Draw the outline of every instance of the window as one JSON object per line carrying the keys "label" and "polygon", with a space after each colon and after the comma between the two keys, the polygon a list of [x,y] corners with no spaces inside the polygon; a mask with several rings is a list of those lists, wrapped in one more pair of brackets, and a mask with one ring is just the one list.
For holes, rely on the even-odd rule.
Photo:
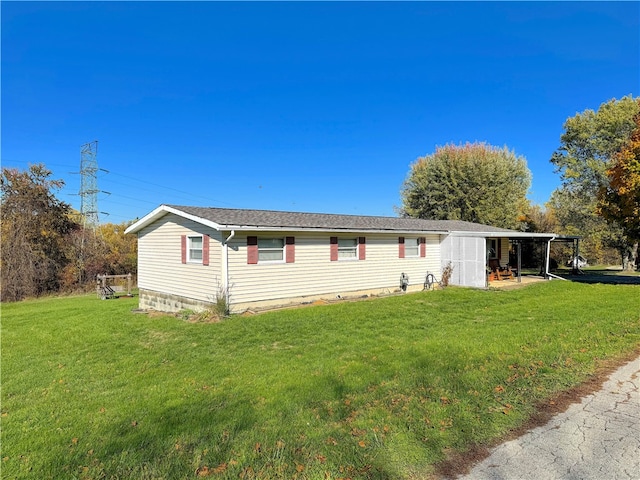
{"label": "window", "polygon": [[405,257],[419,257],[419,238],[405,238]]}
{"label": "window", "polygon": [[282,238],[259,238],[256,236],[247,236],[247,264],[268,263],[276,263],[280,262],[291,263],[295,263],[295,237],[289,236]]}
{"label": "window", "polygon": [[330,261],[347,260],[366,260],[366,237],[348,238],[330,237]]}
{"label": "window", "polygon": [[488,239],[487,242],[487,258],[490,259],[494,259],[498,258],[498,249],[499,251],[498,243],[498,239]]}
{"label": "window", "polygon": [[188,263],[199,263],[206,266],[209,265],[210,239],[209,235],[203,235],[193,236],[181,235],[181,261],[183,264]]}
{"label": "window", "polygon": [[356,238],[338,238],[338,259],[353,259],[357,258],[357,250],[358,242]]}
{"label": "window", "polygon": [[187,260],[190,262],[195,262],[202,263],[203,257],[203,240],[202,236],[187,236],[188,250],[188,255]]}
{"label": "window", "polygon": [[283,238],[258,238],[258,262],[283,261],[284,257],[284,245],[285,243]]}

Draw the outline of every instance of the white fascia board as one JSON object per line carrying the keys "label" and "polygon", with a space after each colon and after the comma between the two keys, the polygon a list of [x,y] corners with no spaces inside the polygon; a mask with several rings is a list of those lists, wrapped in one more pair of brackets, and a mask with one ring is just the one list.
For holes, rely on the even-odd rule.
{"label": "white fascia board", "polygon": [[449,233],[453,236],[464,237],[502,238],[543,238],[547,239],[556,237],[556,234],[550,233],[532,233],[512,231],[496,232],[483,232],[461,231],[453,231]]}
{"label": "white fascia board", "polygon": [[336,229],[308,227],[284,227],[262,226],[234,225],[219,225],[220,229],[225,231],[230,230],[234,230],[237,232],[311,232],[339,234],[343,233],[350,234],[360,233],[361,234],[390,234],[405,235],[409,234],[422,235],[427,235],[431,234],[440,235],[449,233],[444,231],[407,230],[383,229],[373,229],[369,230],[365,229]]}
{"label": "white fascia board", "polygon": [[216,230],[221,230],[220,225],[211,221],[182,211],[166,205],[160,205],[160,206],[135,223],[128,227],[125,231],[125,233],[136,233],[142,229],[165,215],[169,213],[188,219],[212,228]]}

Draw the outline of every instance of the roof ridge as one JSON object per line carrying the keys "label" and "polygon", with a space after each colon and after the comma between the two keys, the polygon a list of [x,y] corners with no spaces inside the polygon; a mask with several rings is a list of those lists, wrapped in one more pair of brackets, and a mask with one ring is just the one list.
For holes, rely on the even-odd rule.
{"label": "roof ridge", "polygon": [[165,204],[166,206],[178,209],[184,208],[203,209],[217,210],[234,211],[249,212],[247,211],[283,214],[317,215],[335,216],[360,217],[372,218],[391,219],[423,220],[428,221],[451,221],[449,220],[423,219],[412,217],[408,217],[377,215],[358,214],[338,213],[307,212],[299,211],[284,210],[245,208],[213,207],[209,206],[205,207],[169,204]]}

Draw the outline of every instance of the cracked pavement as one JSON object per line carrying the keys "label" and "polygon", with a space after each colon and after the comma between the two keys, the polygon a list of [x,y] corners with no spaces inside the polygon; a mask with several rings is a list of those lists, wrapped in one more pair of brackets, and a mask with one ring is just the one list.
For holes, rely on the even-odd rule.
{"label": "cracked pavement", "polygon": [[583,398],[580,403],[573,404],[566,411],[555,416],[545,425],[531,430],[520,437],[492,449],[488,457],[473,467],[468,474],[456,477],[460,480],[553,480],[557,479],[578,480],[640,480],[640,357],[617,369],[602,386],[600,390]]}

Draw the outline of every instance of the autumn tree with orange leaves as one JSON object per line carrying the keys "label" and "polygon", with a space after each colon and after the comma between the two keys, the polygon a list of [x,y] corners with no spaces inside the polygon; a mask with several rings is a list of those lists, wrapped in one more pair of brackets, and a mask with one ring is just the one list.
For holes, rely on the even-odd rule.
{"label": "autumn tree with orange leaves", "polygon": [[[636,126],[628,141],[613,158],[613,164],[605,171],[610,182],[607,186],[600,189],[598,199],[598,209],[601,215],[608,220],[617,222],[622,228],[628,239],[634,242],[632,256],[637,259],[638,243],[640,236],[640,113],[635,116]],[[628,268],[632,268],[633,262],[629,262]],[[640,111],[640,100],[638,102]]]}
{"label": "autumn tree with orange leaves", "polygon": [[592,264],[609,264],[615,262],[615,257],[622,259],[623,265],[633,264],[634,243],[620,222],[622,212],[613,207],[619,202],[611,197],[607,202],[612,208],[609,217],[598,205],[599,193],[610,191],[613,196],[616,189],[610,187],[611,177],[609,173],[615,166],[620,152],[628,146],[632,134],[637,128],[636,117],[640,112],[640,100],[630,95],[619,99],[613,99],[601,104],[597,110],[587,109],[567,119],[563,126],[564,131],[560,139],[560,147],[553,153],[551,160],[561,177],[561,186],[554,191],[549,202],[555,212],[559,225],[557,233],[582,236],[581,250]]}

